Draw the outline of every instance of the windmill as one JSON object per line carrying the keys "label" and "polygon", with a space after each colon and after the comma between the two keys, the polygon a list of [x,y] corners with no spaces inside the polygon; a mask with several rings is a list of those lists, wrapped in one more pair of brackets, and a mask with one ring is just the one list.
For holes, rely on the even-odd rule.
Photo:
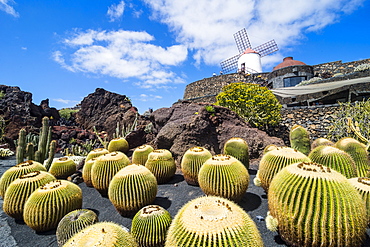
{"label": "windmill", "polygon": [[221,62],[222,71],[226,73],[230,71],[238,69],[239,72],[258,73],[262,72],[261,60],[260,59],[265,56],[270,54],[278,50],[277,45],[274,40],[269,41],[252,49],[245,27],[243,29],[234,34],[234,38],[236,42],[237,47],[239,51],[239,54],[232,57]]}

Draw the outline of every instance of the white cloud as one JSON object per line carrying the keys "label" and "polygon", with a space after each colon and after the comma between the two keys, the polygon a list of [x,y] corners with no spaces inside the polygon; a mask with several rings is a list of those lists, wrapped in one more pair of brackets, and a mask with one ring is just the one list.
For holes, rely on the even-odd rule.
{"label": "white cloud", "polygon": [[125,5],[124,1],[120,1],[120,3],[116,5],[117,4],[113,4],[109,7],[108,8],[107,14],[110,19],[111,23],[112,22],[119,20],[122,16],[124,11]]}
{"label": "white cloud", "polygon": [[6,13],[11,15],[15,17],[19,17],[19,13],[15,11],[15,10],[11,5],[15,4],[16,3],[12,0],[0,0],[0,10],[6,12]]}
{"label": "white cloud", "polygon": [[163,97],[159,95],[145,94],[140,94],[138,100],[141,101],[145,102],[152,101],[157,101],[163,98]]}
{"label": "white cloud", "polygon": [[58,102],[68,105],[74,105],[78,103],[79,103],[79,101],[71,100],[64,99],[58,98],[59,99],[54,99],[52,100]]}
{"label": "white cloud", "polygon": [[150,43],[155,38],[146,32],[137,32],[120,30],[116,31],[101,31],[87,30],[86,32],[75,30],[75,33],[70,37],[64,40],[64,44],[73,50],[70,56],[64,56],[60,50],[53,53],[53,59],[63,67],[71,71],[106,75],[122,79],[135,78],[139,81],[136,84],[144,88],[161,87],[174,82],[179,84],[182,80],[176,74],[170,71],[170,67],[178,65],[186,59],[187,55],[187,48],[182,45],[175,45],[167,47],[156,46]]}

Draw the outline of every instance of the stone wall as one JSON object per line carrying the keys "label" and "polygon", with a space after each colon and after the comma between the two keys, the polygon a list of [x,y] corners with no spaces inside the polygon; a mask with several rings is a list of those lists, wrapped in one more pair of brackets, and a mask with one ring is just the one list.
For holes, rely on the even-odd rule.
{"label": "stone wall", "polygon": [[332,62],[319,64],[317,65],[313,65],[315,75],[322,77],[324,76],[322,75],[329,74],[334,75],[338,73],[346,74],[349,73],[353,72],[354,70],[358,65],[370,63],[370,58],[368,59],[361,60],[350,62],[344,63],[343,64],[341,60]]}

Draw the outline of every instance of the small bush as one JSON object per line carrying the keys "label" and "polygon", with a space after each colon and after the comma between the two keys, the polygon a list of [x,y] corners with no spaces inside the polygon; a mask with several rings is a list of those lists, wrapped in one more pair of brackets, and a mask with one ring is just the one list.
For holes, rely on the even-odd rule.
{"label": "small bush", "polygon": [[68,109],[70,108],[65,108],[60,110],[59,109],[59,113],[61,117],[67,119],[65,120],[69,120],[71,117],[73,113],[78,112],[78,110]]}
{"label": "small bush", "polygon": [[215,108],[213,106],[209,105],[207,105],[206,107],[205,105],[205,110],[209,113],[215,113]]}

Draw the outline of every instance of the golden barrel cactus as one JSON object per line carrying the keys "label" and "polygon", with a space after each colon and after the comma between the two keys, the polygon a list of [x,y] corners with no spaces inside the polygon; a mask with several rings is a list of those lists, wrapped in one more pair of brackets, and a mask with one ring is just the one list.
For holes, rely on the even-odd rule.
{"label": "golden barrel cactus", "polygon": [[120,151],[118,152],[126,153],[129,149],[129,144],[126,139],[122,137],[118,137],[111,140],[108,145],[108,151],[111,152]]}
{"label": "golden barrel cactus", "polygon": [[[328,167],[314,163],[304,163],[302,162],[289,165],[281,170],[273,179],[269,188],[268,197],[268,205],[271,216],[276,222],[278,231],[284,241],[293,246],[360,246],[365,237],[367,224],[367,217],[366,208],[359,193],[342,174]],[[266,219],[266,223],[271,221]]]}
{"label": "golden barrel cactus", "polygon": [[319,146],[324,145],[330,146],[334,146],[334,143],[331,141],[325,138],[318,138],[314,140],[311,144],[311,150],[312,150]]}
{"label": "golden barrel cactus", "polygon": [[91,173],[92,167],[96,159],[97,158],[92,158],[88,160],[86,160],[82,170],[82,177],[87,187],[93,187],[91,177]]}
{"label": "golden barrel cactus", "polygon": [[168,230],[165,247],[188,247],[192,246],[203,247],[213,246],[236,247],[256,247],[263,246],[263,242],[259,232],[255,223],[245,211],[236,204],[229,200],[224,198],[212,196],[206,197],[199,197],[185,204],[178,212],[174,218]]}
{"label": "golden barrel cactus", "polygon": [[97,148],[89,152],[87,156],[86,157],[85,162],[86,162],[91,159],[96,158],[102,155],[109,153],[109,151],[107,149],[103,148]]}
{"label": "golden barrel cactus", "polygon": [[176,165],[171,153],[171,152],[165,149],[158,149],[154,150],[149,154],[148,159],[145,164],[145,168],[146,166],[153,174],[156,178],[159,185],[160,184],[168,182],[174,175],[176,171]]}
{"label": "golden barrel cactus", "polygon": [[368,215],[368,224],[370,224],[370,178],[364,177],[358,177],[356,178],[352,178],[348,179],[351,184],[355,187],[360,194],[362,198],[365,203]]}
{"label": "golden barrel cactus", "polygon": [[138,147],[134,150],[134,151],[132,155],[132,163],[135,164],[145,165],[146,162],[148,158],[149,153],[151,153],[154,149],[152,146],[148,145],[142,145]]}
{"label": "golden barrel cactus", "polygon": [[75,173],[77,169],[77,165],[76,164],[73,160],[68,157],[62,157],[53,161],[50,167],[49,172],[57,178],[60,179],[66,179],[70,176]]}
{"label": "golden barrel cactus", "polygon": [[226,141],[223,148],[223,153],[234,157],[244,164],[244,166],[248,169],[249,169],[249,148],[248,144],[244,139],[236,137],[233,137]]}

